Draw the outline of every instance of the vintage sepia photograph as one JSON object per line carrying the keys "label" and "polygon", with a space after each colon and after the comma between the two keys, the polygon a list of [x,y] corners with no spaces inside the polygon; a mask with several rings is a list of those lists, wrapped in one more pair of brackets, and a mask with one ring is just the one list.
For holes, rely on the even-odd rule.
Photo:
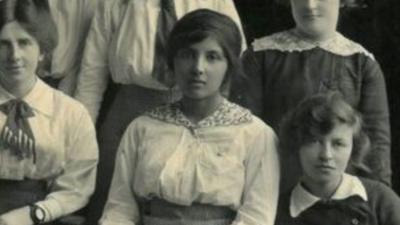
{"label": "vintage sepia photograph", "polygon": [[400,225],[400,135],[400,0],[0,0],[0,225],[343,225]]}

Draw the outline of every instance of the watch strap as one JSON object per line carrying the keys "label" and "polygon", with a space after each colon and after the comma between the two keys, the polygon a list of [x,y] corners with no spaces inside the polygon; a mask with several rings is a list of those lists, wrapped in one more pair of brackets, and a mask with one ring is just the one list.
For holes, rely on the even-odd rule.
{"label": "watch strap", "polygon": [[[45,212],[45,210],[39,206],[35,204],[31,204],[29,205],[30,211],[30,216],[34,224],[35,225],[44,223],[46,215]],[[44,216],[41,218],[38,217],[38,211]]]}

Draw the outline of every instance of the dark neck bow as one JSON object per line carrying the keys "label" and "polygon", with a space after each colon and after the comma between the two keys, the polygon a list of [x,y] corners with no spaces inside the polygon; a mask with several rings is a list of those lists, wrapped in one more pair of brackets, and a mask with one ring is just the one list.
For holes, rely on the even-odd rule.
{"label": "dark neck bow", "polygon": [[36,163],[35,140],[34,136],[28,121],[28,118],[34,116],[34,114],[30,106],[25,102],[21,100],[15,99],[7,102],[7,103],[0,105],[0,111],[7,115],[6,122],[1,132],[0,137],[1,144],[7,149],[10,149],[14,155],[15,155],[21,160],[27,158],[33,157],[33,162]]}
{"label": "dark neck bow", "polygon": [[370,208],[367,202],[364,201],[361,197],[357,196],[352,196],[342,200],[337,200],[319,201],[311,207],[304,211],[300,215],[297,219],[303,223],[301,224],[314,225],[334,225],[351,224],[368,225],[373,224],[372,216]]}

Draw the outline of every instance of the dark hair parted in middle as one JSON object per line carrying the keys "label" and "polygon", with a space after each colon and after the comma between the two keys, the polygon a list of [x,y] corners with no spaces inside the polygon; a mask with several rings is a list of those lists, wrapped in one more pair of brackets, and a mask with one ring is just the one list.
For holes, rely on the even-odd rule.
{"label": "dark hair parted in middle", "polygon": [[221,90],[225,90],[232,76],[242,76],[243,73],[240,58],[242,43],[242,39],[240,31],[238,27],[234,21],[226,15],[207,9],[200,9],[189,13],[182,17],[175,25],[170,34],[167,45],[167,62],[169,67],[173,70],[174,68],[174,59],[178,51],[191,45],[200,42],[209,37],[214,38],[221,46],[228,61],[228,70],[222,84]]}
{"label": "dark hair parted in middle", "polygon": [[8,23],[15,21],[19,23],[29,34],[35,38],[39,45],[41,53],[47,54],[52,52],[56,46],[58,38],[56,26],[53,20],[49,10],[49,5],[47,0],[0,0],[0,31]]}
{"label": "dark hair parted in middle", "polygon": [[353,129],[353,147],[349,167],[350,172],[360,173],[368,177],[371,173],[364,164],[365,157],[369,151],[369,140],[365,133],[361,130],[362,122],[361,115],[346,102],[338,92],[329,92],[331,93],[320,94],[310,97],[301,102],[295,109],[287,114],[282,121],[279,133],[280,143],[282,150],[293,154],[297,154],[301,147],[315,140],[318,140],[327,135],[338,125],[344,124]]}

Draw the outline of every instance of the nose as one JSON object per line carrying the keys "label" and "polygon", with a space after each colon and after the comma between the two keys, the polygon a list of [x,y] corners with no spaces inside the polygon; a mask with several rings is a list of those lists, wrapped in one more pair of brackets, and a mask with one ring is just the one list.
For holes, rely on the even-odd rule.
{"label": "nose", "polygon": [[21,55],[21,50],[18,45],[12,44],[12,46],[11,44],[9,48],[10,52],[10,59],[16,61],[20,59]]}
{"label": "nose", "polygon": [[320,148],[321,147],[320,151],[319,158],[324,161],[329,161],[333,156],[332,152],[333,150],[330,144],[328,143],[321,143],[321,144]]}
{"label": "nose", "polygon": [[194,74],[199,75],[203,74],[204,72],[205,65],[205,61],[204,57],[203,57],[199,55],[194,58],[193,66],[193,70]]}
{"label": "nose", "polygon": [[315,9],[317,5],[317,1],[319,0],[304,0],[305,2],[305,4],[304,4],[307,9]]}

